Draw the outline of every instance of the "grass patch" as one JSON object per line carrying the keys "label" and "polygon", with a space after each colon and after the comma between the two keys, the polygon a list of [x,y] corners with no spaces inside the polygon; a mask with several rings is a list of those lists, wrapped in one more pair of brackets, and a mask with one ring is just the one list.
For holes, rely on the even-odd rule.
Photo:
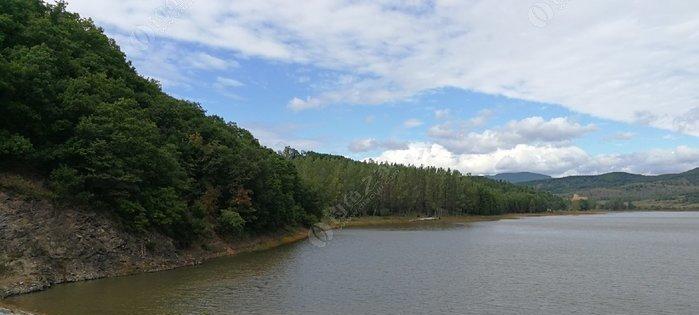
{"label": "grass patch", "polygon": [[18,175],[0,174],[0,190],[12,192],[30,199],[48,199],[53,197],[52,193],[38,182],[26,178]]}

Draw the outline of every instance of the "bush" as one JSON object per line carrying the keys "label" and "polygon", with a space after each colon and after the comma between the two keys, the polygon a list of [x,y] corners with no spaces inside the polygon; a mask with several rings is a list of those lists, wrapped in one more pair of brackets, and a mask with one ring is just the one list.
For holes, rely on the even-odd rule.
{"label": "bush", "polygon": [[233,234],[239,234],[243,231],[243,227],[246,221],[241,217],[239,213],[231,209],[226,209],[222,211],[221,210],[221,214],[219,218],[219,221],[222,232]]}
{"label": "bush", "polygon": [[82,180],[75,169],[65,166],[60,166],[60,167],[52,171],[50,175],[50,188],[62,199],[72,199],[75,193],[82,191]]}
{"label": "bush", "polygon": [[0,189],[14,192],[19,194],[25,198],[34,199],[45,199],[53,197],[53,193],[45,188],[41,186],[41,184],[16,175],[10,175],[0,174]]}
{"label": "bush", "polygon": [[15,134],[11,134],[6,131],[0,130],[0,157],[5,156],[19,157],[23,156],[32,152],[33,148],[32,143],[26,138],[22,136]]}

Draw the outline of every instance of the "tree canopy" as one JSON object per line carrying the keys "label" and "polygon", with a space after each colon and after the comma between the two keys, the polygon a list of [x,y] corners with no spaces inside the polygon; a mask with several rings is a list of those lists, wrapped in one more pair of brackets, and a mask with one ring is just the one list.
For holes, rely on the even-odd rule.
{"label": "tree canopy", "polygon": [[309,152],[301,152],[288,148],[281,153],[295,164],[303,180],[317,192],[326,207],[340,206],[351,215],[400,215],[411,214],[434,215],[489,215],[507,213],[540,212],[552,209],[559,210],[567,207],[567,203],[559,197],[524,186],[520,186],[476,176],[464,175],[455,170],[431,167],[419,167],[385,163],[359,162],[339,156]]}
{"label": "tree canopy", "polygon": [[206,234],[253,232],[316,221],[320,213],[319,203],[300,180],[293,165],[271,150],[261,146],[249,132],[216,116],[208,116],[198,104],[173,98],[164,93],[157,82],[139,76],[115,42],[90,20],[66,11],[64,3],[46,4],[39,0],[6,0],[0,8],[0,169],[29,169],[50,179],[50,184],[62,200],[82,203],[116,213],[127,226],[137,230],[154,228],[185,242]]}

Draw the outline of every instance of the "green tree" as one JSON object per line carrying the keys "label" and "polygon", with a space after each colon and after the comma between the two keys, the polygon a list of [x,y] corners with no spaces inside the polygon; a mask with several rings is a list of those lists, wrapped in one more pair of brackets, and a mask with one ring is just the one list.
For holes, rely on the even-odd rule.
{"label": "green tree", "polygon": [[50,179],[51,187],[63,202],[80,203],[117,214],[124,224],[136,231],[155,229],[174,237],[184,245],[213,231],[224,234],[257,233],[302,224],[309,224],[319,219],[322,209],[318,190],[302,182],[295,168],[287,158],[293,158],[295,153],[290,150],[284,157],[264,147],[247,131],[216,116],[207,116],[198,104],[176,99],[164,93],[157,82],[139,76],[115,43],[88,19],[66,11],[66,3],[48,4],[38,0],[4,0],[0,6],[0,151],[1,169],[12,170],[22,167]]}

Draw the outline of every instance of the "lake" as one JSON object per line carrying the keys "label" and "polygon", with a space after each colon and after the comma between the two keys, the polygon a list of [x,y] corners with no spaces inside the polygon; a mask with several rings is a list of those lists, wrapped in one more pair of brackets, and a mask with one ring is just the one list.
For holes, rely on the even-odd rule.
{"label": "lake", "polygon": [[60,285],[46,291],[9,298],[4,302],[29,310],[50,314],[413,314],[417,313],[430,314],[655,314],[659,313],[690,314],[699,310],[699,212],[634,212],[595,215],[535,217],[429,229],[347,229],[336,231],[325,247],[318,247],[306,241],[270,250],[213,260],[201,265],[156,273]]}

